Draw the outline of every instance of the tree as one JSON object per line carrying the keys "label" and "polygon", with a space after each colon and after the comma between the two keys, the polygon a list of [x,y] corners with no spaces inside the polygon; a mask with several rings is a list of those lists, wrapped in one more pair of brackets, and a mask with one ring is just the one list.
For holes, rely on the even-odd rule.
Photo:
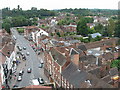
{"label": "tree", "polygon": [[120,60],[118,59],[113,61],[112,60],[111,67],[117,67],[120,71]]}
{"label": "tree", "polygon": [[31,10],[37,10],[37,8],[36,7],[32,7]]}
{"label": "tree", "polygon": [[115,36],[120,38],[120,18],[115,25],[116,25],[115,30],[114,36],[115,34]]}
{"label": "tree", "polygon": [[76,30],[77,28],[77,33],[78,35],[87,36],[89,32],[88,28],[86,24],[86,20],[83,18],[78,22],[77,26]]}
{"label": "tree", "polygon": [[85,17],[86,22],[89,23],[93,23],[94,19],[93,18]]}
{"label": "tree", "polygon": [[108,26],[105,26],[103,27],[102,36],[106,36],[104,37],[108,36],[107,27]]}
{"label": "tree", "polygon": [[60,32],[55,33],[60,37],[61,37]]}
{"label": "tree", "polygon": [[11,33],[10,32],[11,25],[9,23],[5,23],[4,22],[3,27],[7,32],[7,33]]}
{"label": "tree", "polygon": [[110,37],[114,34],[115,28],[115,22],[111,19],[109,19],[108,24],[107,31],[108,33],[108,37],[109,35]]}
{"label": "tree", "polygon": [[103,25],[99,23],[99,24],[94,27],[94,28],[96,31],[97,32],[102,33],[103,31]]}
{"label": "tree", "polygon": [[20,10],[20,6],[19,4],[17,9]]}

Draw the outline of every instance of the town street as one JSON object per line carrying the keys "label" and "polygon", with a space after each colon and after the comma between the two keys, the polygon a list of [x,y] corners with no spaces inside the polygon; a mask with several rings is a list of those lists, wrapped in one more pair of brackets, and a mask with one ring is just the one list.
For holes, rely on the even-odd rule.
{"label": "town street", "polygon": [[[41,77],[47,82],[49,82],[45,76],[44,73],[44,69],[42,68],[38,68],[38,67],[40,63],[40,59],[39,61],[38,57],[30,45],[30,42],[25,39],[22,35],[18,35],[20,34],[15,30],[17,29],[13,28],[11,29],[13,36],[14,34],[17,39],[16,41],[16,45],[19,45],[22,49],[21,53],[22,51],[25,55],[27,59],[25,62],[24,60],[25,64],[22,68],[23,71],[24,69],[24,73],[22,77],[22,81],[16,81],[16,85],[19,85],[17,86],[22,87],[27,86],[32,84],[32,79],[35,79]],[[27,69],[29,68],[32,68],[32,72],[31,73],[27,73]],[[30,54],[28,57],[26,54],[26,52],[29,52]],[[23,50],[23,46],[24,47],[28,48],[25,50]],[[41,55],[41,58],[43,58],[43,55]],[[19,71],[17,71],[18,72],[19,74]],[[18,78],[18,73],[17,75]]]}

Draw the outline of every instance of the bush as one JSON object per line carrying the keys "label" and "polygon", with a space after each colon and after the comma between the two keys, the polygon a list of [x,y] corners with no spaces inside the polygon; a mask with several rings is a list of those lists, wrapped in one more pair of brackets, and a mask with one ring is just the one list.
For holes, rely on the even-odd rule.
{"label": "bush", "polygon": [[17,28],[17,31],[20,33],[24,33],[24,29],[22,28]]}
{"label": "bush", "polygon": [[112,69],[114,67],[118,67],[116,68],[120,69],[120,59],[118,59],[113,61],[112,61],[111,65]]}

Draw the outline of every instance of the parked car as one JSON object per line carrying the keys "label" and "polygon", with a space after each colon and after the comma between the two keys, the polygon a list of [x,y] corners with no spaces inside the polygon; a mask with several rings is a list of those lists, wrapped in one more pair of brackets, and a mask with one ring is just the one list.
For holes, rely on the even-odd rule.
{"label": "parked car", "polygon": [[21,55],[24,56],[24,53],[22,51]]}
{"label": "parked car", "polygon": [[28,52],[26,53],[27,57],[30,53]]}
{"label": "parked car", "polygon": [[26,47],[23,47],[24,50],[26,50]]}
{"label": "parked car", "polygon": [[22,55],[22,59],[25,60],[26,60],[25,54],[23,57]]}
{"label": "parked car", "polygon": [[37,67],[42,68],[43,66],[43,64],[39,64],[39,66]]}
{"label": "parked car", "polygon": [[18,50],[21,51],[22,51],[22,48],[19,46],[17,46]]}
{"label": "parked car", "polygon": [[40,63],[43,64],[44,64],[43,60],[41,59]]}
{"label": "parked car", "polygon": [[22,80],[22,76],[18,76],[17,80],[20,81]]}
{"label": "parked car", "polygon": [[40,84],[44,84],[44,80],[42,78],[38,78],[38,80]]}
{"label": "parked car", "polygon": [[17,54],[20,54],[22,52],[17,51]]}
{"label": "parked car", "polygon": [[40,51],[39,50],[38,55],[40,55]]}
{"label": "parked car", "polygon": [[24,71],[22,70],[20,70],[19,75],[19,76],[23,75]]}
{"label": "parked car", "polygon": [[16,58],[18,60],[21,58],[17,55]]}
{"label": "parked car", "polygon": [[17,88],[18,86],[19,85],[14,85],[13,88]]}
{"label": "parked car", "polygon": [[29,73],[31,73],[32,69],[30,68],[28,68],[27,71]]}

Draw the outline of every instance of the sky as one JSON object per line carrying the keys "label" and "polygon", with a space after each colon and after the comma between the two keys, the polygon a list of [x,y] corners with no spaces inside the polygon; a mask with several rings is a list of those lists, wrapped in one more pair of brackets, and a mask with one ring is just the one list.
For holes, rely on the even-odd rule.
{"label": "sky", "polygon": [[23,10],[27,10],[32,8],[30,7],[37,7],[37,9],[41,9],[41,8],[50,10],[57,9],[71,8],[75,9],[73,8],[82,8],[95,9],[93,8],[102,9],[118,9],[118,3],[120,0],[0,0],[0,9],[7,7],[10,7],[10,9],[17,8],[17,5],[21,5],[20,6]]}

